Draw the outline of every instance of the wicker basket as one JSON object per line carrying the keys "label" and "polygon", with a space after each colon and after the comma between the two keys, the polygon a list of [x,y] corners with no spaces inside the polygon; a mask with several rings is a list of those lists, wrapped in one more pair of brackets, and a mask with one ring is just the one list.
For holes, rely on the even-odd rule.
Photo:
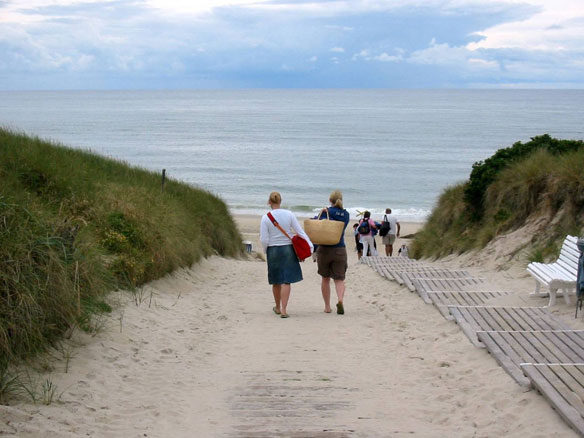
{"label": "wicker basket", "polygon": [[314,244],[325,245],[335,245],[339,243],[344,229],[344,222],[332,220],[329,219],[328,214],[328,210],[326,210],[327,214],[327,219],[306,219],[304,222],[304,230]]}

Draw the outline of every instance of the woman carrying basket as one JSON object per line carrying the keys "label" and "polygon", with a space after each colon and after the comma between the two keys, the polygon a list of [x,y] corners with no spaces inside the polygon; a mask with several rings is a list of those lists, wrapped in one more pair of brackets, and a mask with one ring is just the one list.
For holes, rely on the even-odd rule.
{"label": "woman carrying basket", "polygon": [[272,290],[275,302],[274,312],[284,318],[288,318],[287,307],[291,289],[291,283],[300,282],[303,278],[299,262],[290,239],[280,228],[290,235],[292,230],[307,241],[313,252],[313,245],[293,214],[288,210],[280,208],[281,202],[281,195],[277,192],[272,192],[269,197],[268,203],[271,207],[272,211],[262,216],[260,226],[260,240],[267,258],[268,272],[268,281],[272,286]]}
{"label": "woman carrying basket", "polygon": [[[348,266],[347,261],[347,255],[344,237],[345,230],[349,221],[349,212],[343,208],[342,193],[337,190],[332,192],[329,198],[331,206],[327,209],[329,218],[332,220],[344,222],[343,230],[339,243],[332,245],[319,245],[316,252],[318,267],[318,272],[321,277],[321,290],[325,306],[324,313],[331,313],[330,299],[331,291],[330,281],[333,279],[338,300],[337,306],[337,314],[344,314],[344,308],[343,301],[345,289],[345,274]],[[325,215],[321,215],[320,218],[325,220]]]}

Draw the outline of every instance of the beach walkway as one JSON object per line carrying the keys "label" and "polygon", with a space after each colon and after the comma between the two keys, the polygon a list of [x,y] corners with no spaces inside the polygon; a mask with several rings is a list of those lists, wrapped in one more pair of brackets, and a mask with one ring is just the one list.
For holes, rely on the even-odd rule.
{"label": "beach walkway", "polygon": [[552,315],[546,307],[495,305],[497,299],[510,293],[469,274],[438,268],[430,263],[383,257],[371,257],[360,260],[375,270],[383,277],[395,280],[399,283],[407,285],[410,291],[418,293],[425,303],[435,305],[446,319],[455,321],[474,346],[486,349],[519,385],[527,389],[535,388],[548,399],[550,403],[574,430],[584,437],[584,330],[575,330],[558,318]]}
{"label": "beach walkway", "polygon": [[183,270],[150,284],[137,294],[138,305],[129,301],[104,322],[104,328],[96,336],[77,335],[77,345],[66,367],[63,359],[51,362],[52,372],[48,376],[62,394],[59,400],[48,406],[23,404],[0,408],[0,436],[98,437],[362,437],[486,437],[493,436],[522,437],[577,436],[535,391],[523,392],[484,349],[474,348],[459,328],[404,287],[384,279],[368,267],[351,259],[347,278],[346,315],[324,314],[316,265],[309,260],[302,264],[305,280],[293,286],[288,320],[275,315],[264,261],[212,258],[189,270]]}

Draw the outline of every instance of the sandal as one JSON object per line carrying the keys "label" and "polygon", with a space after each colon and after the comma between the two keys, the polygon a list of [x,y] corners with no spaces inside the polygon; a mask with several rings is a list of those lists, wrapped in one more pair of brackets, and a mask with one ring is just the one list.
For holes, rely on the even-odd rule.
{"label": "sandal", "polygon": [[281,313],[277,308],[275,305],[273,308],[273,312],[278,315]]}
{"label": "sandal", "polygon": [[337,314],[341,315],[344,314],[344,307],[342,302],[338,302],[336,306],[337,308]]}
{"label": "sandal", "polygon": [[280,317],[283,318],[289,318],[289,315],[287,314],[281,314]]}

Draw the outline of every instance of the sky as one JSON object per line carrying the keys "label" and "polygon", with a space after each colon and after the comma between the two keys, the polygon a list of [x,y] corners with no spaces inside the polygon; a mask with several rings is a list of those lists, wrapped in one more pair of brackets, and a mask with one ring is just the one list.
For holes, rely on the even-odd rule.
{"label": "sky", "polygon": [[0,0],[0,90],[125,89],[281,88],[584,88],[584,0],[99,0]]}

